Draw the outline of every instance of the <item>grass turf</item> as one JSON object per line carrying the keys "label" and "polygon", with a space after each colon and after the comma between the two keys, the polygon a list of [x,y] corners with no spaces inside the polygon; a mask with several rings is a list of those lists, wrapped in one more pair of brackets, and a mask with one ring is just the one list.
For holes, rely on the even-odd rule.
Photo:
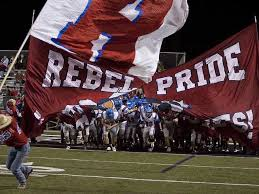
{"label": "grass turf", "polygon": [[[128,194],[146,194],[199,193],[218,193],[222,194],[227,193],[259,193],[259,162],[258,158],[246,157],[225,157],[203,156],[197,156],[177,167],[165,173],[159,172],[170,165],[187,157],[189,155],[181,155],[157,153],[110,152],[100,151],[96,151],[70,150],[32,147],[29,157],[26,162],[33,162],[33,166],[53,167],[66,170],[63,172],[57,172],[43,173],[48,175],[44,177],[40,177],[30,176],[28,183],[28,188],[21,193],[37,193],[35,194],[47,193],[79,193]],[[0,174],[0,193],[20,193],[16,188],[17,184],[13,176]],[[0,152],[0,164],[4,164],[7,153],[7,147],[1,145]],[[171,180],[184,182],[170,182]],[[35,168],[35,174],[37,174],[37,168]]]}

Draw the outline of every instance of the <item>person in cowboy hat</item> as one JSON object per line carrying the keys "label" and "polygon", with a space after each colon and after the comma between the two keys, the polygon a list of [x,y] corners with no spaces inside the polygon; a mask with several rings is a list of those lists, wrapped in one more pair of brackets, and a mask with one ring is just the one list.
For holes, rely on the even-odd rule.
{"label": "person in cowboy hat", "polygon": [[31,167],[26,166],[22,165],[22,163],[25,157],[28,156],[29,150],[30,150],[30,146],[28,142],[28,139],[24,133],[17,124],[16,119],[13,117],[2,114],[0,114],[0,143],[4,143],[8,146],[10,147],[10,148],[6,164],[7,169],[9,169],[13,174],[16,178],[19,184],[17,188],[21,189],[25,189],[27,180],[30,174],[33,170]]}

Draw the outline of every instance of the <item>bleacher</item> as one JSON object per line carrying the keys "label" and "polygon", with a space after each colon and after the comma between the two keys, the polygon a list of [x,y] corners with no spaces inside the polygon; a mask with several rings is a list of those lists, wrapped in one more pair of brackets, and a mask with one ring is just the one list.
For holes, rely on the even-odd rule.
{"label": "bleacher", "polygon": [[[14,98],[10,96],[8,96],[7,91],[8,91],[8,87],[11,88],[15,88],[19,91],[24,88],[24,84],[20,81],[17,81],[15,75],[18,73],[25,73],[26,70],[12,70],[7,79],[0,93],[0,110],[3,110],[5,107],[6,102],[11,98]],[[4,76],[0,78],[0,82],[1,84],[3,80],[5,75],[6,75],[6,71],[4,75]]]}

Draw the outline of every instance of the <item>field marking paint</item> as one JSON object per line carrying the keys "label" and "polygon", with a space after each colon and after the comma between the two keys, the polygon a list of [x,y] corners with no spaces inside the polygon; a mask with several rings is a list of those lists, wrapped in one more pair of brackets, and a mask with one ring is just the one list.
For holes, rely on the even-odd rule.
{"label": "field marking paint", "polygon": [[[75,159],[59,158],[41,157],[27,157],[33,159],[38,159],[55,160],[61,160],[70,161],[87,162],[105,163],[120,164],[129,164],[146,165],[151,165],[164,166],[168,166],[173,164],[171,163],[157,163],[143,162],[139,162],[121,161],[103,160],[91,160]],[[259,170],[259,168],[240,167],[233,167],[219,166],[215,166],[197,165],[179,165],[177,166],[186,167],[203,168],[221,169],[231,169],[248,170]],[[0,157],[7,156],[5,155],[0,155]]]}
{"label": "field marking paint", "polygon": [[[22,164],[28,166],[33,167],[33,174],[32,172],[31,176],[36,177],[45,177],[49,174],[47,173],[52,173],[63,172],[66,170],[57,168],[50,167],[36,166],[32,166],[33,164],[33,162],[26,162],[28,163],[24,163]],[[12,172],[6,168],[6,165],[0,165],[0,175],[12,175]],[[44,173],[45,174],[40,174],[40,173]]]}
{"label": "field marking paint", "polygon": [[[65,174],[49,174],[48,172],[48,175],[57,176],[65,176],[76,177],[89,178],[106,179],[123,180],[135,181],[152,182],[158,182],[175,183],[192,184],[197,184],[214,185],[219,185],[232,186],[236,186],[253,187],[259,187],[259,185],[254,184],[232,183],[227,183],[221,182],[223,183],[214,182],[210,182],[192,181],[175,180],[159,179],[147,179],[137,178],[119,177],[101,176],[83,175]],[[45,175],[42,173],[41,173],[41,174]]]}
{"label": "field marking paint", "polygon": [[[22,163],[27,166],[28,166],[33,168],[33,172],[42,173],[53,173],[64,172],[65,170],[63,169],[51,167],[39,166],[27,165],[25,164],[29,164],[30,162],[28,163]],[[0,171],[2,172],[9,171],[6,167],[6,165],[0,165]]]}
{"label": "field marking paint", "polygon": [[[40,178],[45,177],[48,175],[46,174],[40,174],[32,172],[34,173],[30,174],[30,176],[35,177],[42,177]],[[0,175],[13,175],[12,172],[8,171],[1,171],[0,169]]]}
{"label": "field marking paint", "polygon": [[[171,165],[173,164],[165,163],[159,163],[141,162],[134,162],[124,161],[100,160],[90,160],[76,159],[58,158],[40,157],[28,157],[31,158],[39,159],[56,160],[64,160],[71,161],[88,162],[106,163],[123,164],[132,164],[145,165],[149,165],[166,166]],[[191,165],[180,165],[178,166],[189,167],[204,168],[208,168],[225,169],[233,169],[250,170],[259,170],[259,168],[252,168],[244,167],[246,168],[238,167],[228,167],[222,166],[224,167],[216,166],[209,166]]]}
{"label": "field marking paint", "polygon": [[211,166],[197,165],[181,165],[179,166],[190,167],[202,168],[206,168],[221,169],[233,169],[248,170],[259,170],[259,168],[254,168],[244,167],[246,168],[240,167],[228,167],[222,166],[224,167],[218,166]]}
{"label": "field marking paint", "polygon": [[[204,155],[196,154],[192,154],[195,155],[197,157],[217,157],[222,158],[220,157],[227,158],[235,158],[250,159],[254,159],[259,160],[259,157],[257,156],[239,156],[221,155],[216,155],[202,154]],[[180,156],[191,155],[189,154],[184,154],[178,153],[180,154],[175,153],[171,153],[153,152],[136,152],[122,151],[118,151],[119,153],[136,154],[148,154],[161,155],[176,156]],[[65,150],[74,152],[72,151],[93,152],[103,152],[107,153],[107,151],[103,150],[86,150],[88,151],[75,149]],[[64,150],[64,148],[60,148],[42,147],[38,147],[36,148],[49,149],[60,150]],[[33,145],[32,147],[34,147]]]}

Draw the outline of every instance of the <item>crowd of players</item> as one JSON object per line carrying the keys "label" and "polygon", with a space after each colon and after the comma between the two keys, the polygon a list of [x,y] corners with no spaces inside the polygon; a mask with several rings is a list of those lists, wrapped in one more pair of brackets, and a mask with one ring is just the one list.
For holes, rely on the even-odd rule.
{"label": "crowd of players", "polygon": [[178,101],[158,103],[151,103],[141,95],[132,94],[123,95],[113,99],[99,106],[91,106],[80,103],[77,105],[67,105],[63,111],[57,115],[60,125],[62,141],[67,149],[70,149],[72,145],[81,144],[87,150],[91,144],[97,148],[109,151],[123,150],[153,151],[180,152],[240,152],[245,151],[245,147],[240,144],[233,136],[220,133],[231,127],[231,123],[223,121],[215,122],[212,120],[201,120],[190,115],[183,111],[188,106]]}

